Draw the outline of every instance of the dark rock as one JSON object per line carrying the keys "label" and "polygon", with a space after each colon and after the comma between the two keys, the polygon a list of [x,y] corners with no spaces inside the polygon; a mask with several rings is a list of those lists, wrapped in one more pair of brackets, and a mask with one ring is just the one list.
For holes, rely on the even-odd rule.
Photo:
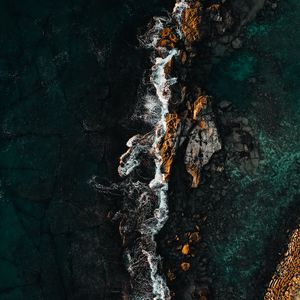
{"label": "dark rock", "polygon": [[237,38],[233,40],[231,44],[233,49],[237,49],[241,48],[243,44],[241,39],[239,38]]}
{"label": "dark rock", "polygon": [[222,110],[229,110],[231,108],[232,104],[231,102],[227,101],[223,100],[225,101],[223,101],[219,103],[219,108]]}

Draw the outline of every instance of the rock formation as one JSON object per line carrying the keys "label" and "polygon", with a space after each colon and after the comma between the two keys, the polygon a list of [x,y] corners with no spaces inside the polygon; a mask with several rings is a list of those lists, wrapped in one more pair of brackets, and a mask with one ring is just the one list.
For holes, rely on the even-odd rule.
{"label": "rock formation", "polygon": [[192,118],[194,125],[192,130],[188,139],[188,144],[186,149],[185,162],[187,171],[192,177],[192,187],[198,187],[200,180],[200,172],[203,166],[207,164],[214,153],[221,149],[221,145],[217,129],[215,123],[213,119],[214,117],[211,106],[211,101],[209,97],[201,95],[197,98],[193,105],[192,114]]}
{"label": "rock formation", "polygon": [[[187,82],[187,85],[181,84],[182,71],[187,64],[192,67],[193,61],[196,51],[193,46],[201,41],[207,29],[204,25],[204,19],[212,17],[219,9],[220,5],[211,5],[206,8],[202,5],[202,1],[189,1],[187,5],[182,11],[181,26],[182,36],[181,40],[183,44],[180,49],[180,53],[175,62],[172,59],[165,69],[167,75],[174,74],[177,79],[177,83],[174,89],[181,96],[177,97],[173,96],[171,100],[173,104],[170,108],[173,113],[166,116],[167,124],[167,131],[161,148],[165,177],[169,179],[173,161],[177,148],[186,147],[184,161],[187,172],[192,176],[191,185],[194,189],[199,186],[202,167],[208,163],[213,154],[221,149],[221,144],[214,120],[214,114],[212,109],[211,100],[194,82]],[[161,31],[157,45],[161,48],[164,44],[171,48],[180,41],[175,34],[176,30],[169,25]]]}
{"label": "rock formation", "polygon": [[190,6],[183,11],[182,16],[182,31],[186,45],[190,45],[200,40],[202,35],[201,26],[200,28],[202,17],[202,13],[203,7],[200,1],[195,1],[194,3],[190,4]]}
{"label": "rock formation", "polygon": [[[160,272],[160,256],[156,255],[156,243],[154,237],[168,219],[167,196],[168,192],[168,182],[172,177],[172,173],[177,166],[173,163],[179,158],[185,170],[183,177],[190,187],[197,188],[204,178],[203,173],[205,167],[209,168],[212,159],[222,147],[215,120],[216,109],[212,103],[212,98],[208,96],[202,87],[199,79],[194,77],[195,73],[194,67],[197,63],[197,58],[206,51],[205,36],[212,33],[224,32],[233,25],[229,10],[222,10],[221,5],[197,0],[178,1],[170,18],[156,18],[154,26],[149,30],[148,45],[153,49],[152,58],[154,63],[149,83],[154,84],[159,113],[149,133],[136,135],[127,142],[129,149],[120,158],[119,174],[126,179],[119,185],[120,195],[123,199],[123,209],[112,218],[120,223],[119,229],[128,261],[133,295],[139,297],[162,297],[156,299],[169,299],[169,291]],[[176,281],[176,276],[185,276],[189,284],[182,289],[182,299],[191,299],[191,294],[203,300],[209,297],[210,280],[205,276],[206,268],[206,260],[202,256],[200,226],[207,219],[199,214],[195,218],[191,218],[191,222],[183,225],[190,228],[176,237],[176,241],[168,240],[166,244],[176,245],[169,254],[175,251],[176,265],[165,272],[169,281]],[[243,139],[246,128],[241,128],[232,133],[234,146],[239,155],[246,153],[250,157],[252,149],[247,138]],[[219,108],[227,122],[226,112],[231,104]]]}
{"label": "rock formation", "polygon": [[278,266],[276,272],[273,276],[266,293],[264,300],[296,300],[300,299],[300,224],[297,229],[293,233],[290,238],[288,249],[285,253],[284,257]]}
{"label": "rock formation", "polygon": [[163,170],[165,178],[166,179],[168,179],[170,175],[171,168],[174,157],[175,156],[181,129],[180,123],[180,119],[176,113],[172,114],[171,115],[170,113],[166,115],[166,122],[167,128],[163,143],[161,149],[161,156],[163,160]]}

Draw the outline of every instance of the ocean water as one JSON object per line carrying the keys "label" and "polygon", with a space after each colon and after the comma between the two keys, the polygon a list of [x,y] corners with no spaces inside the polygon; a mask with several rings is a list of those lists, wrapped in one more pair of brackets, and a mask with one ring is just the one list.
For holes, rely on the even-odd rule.
{"label": "ocean water", "polygon": [[[117,180],[118,157],[126,149],[125,142],[133,132],[125,123],[129,119],[136,101],[138,87],[145,68],[144,55],[138,49],[138,28],[145,28],[148,21],[153,15],[161,15],[163,9],[172,9],[173,1],[83,1],[4,1],[0,2],[0,219],[0,300],[71,299],[120,299],[120,288],[123,274],[122,253],[118,230],[105,221],[108,211],[119,208],[117,201],[108,202],[105,198],[98,195],[87,182],[95,175],[107,182]],[[111,268],[114,272],[108,272],[104,259]]]}
{"label": "ocean water", "polygon": [[[2,0],[0,4],[0,179],[0,300],[71,299],[121,299],[104,293],[105,287],[111,278],[105,274],[102,258],[109,256],[112,269],[118,270],[119,266],[114,264],[123,254],[119,243],[111,238],[119,233],[101,223],[108,211],[119,203],[97,202],[95,192],[86,182],[95,174],[108,181],[117,180],[118,156],[124,152],[126,140],[135,132],[127,123],[137,97],[137,91],[145,68],[149,67],[142,52],[136,48],[138,28],[144,28],[150,18],[172,8],[174,1],[136,1],[130,0],[94,1],[9,1]],[[255,129],[263,159],[256,174],[241,174],[236,165],[228,166],[228,174],[232,181],[231,197],[223,200],[223,237],[218,240],[212,233],[212,240],[208,244],[212,254],[210,261],[214,273],[213,281],[218,299],[230,299],[232,291],[237,291],[239,295],[236,299],[261,299],[265,285],[273,272],[289,228],[293,227],[299,215],[299,130],[300,66],[298,56],[300,43],[299,22],[300,3],[295,0],[281,1],[274,15],[258,19],[245,28],[244,47],[225,57],[217,58],[207,81],[207,88],[217,101],[230,100],[246,114]],[[87,277],[75,276],[80,273]]]}
{"label": "ocean water", "polygon": [[213,237],[209,246],[212,252],[211,260],[215,268],[214,282],[217,299],[262,299],[264,290],[286,245],[288,234],[300,221],[300,193],[299,184],[300,142],[299,138],[300,120],[299,112],[300,106],[300,77],[299,48],[300,44],[299,21],[300,2],[291,0],[280,2],[274,14],[265,13],[264,17],[260,16],[243,30],[243,47],[222,58],[216,58],[212,71],[208,78],[207,86],[211,94],[215,96],[216,101],[229,100],[248,118],[255,131],[255,136],[259,144],[261,161],[255,174],[243,174],[236,165],[227,166],[227,173],[231,181],[229,197],[223,200],[223,225],[219,229],[222,234],[221,238]]}

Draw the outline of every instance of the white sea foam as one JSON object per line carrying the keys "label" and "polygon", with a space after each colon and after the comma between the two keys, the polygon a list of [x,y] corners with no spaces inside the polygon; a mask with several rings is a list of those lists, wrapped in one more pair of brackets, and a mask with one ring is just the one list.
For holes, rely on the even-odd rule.
{"label": "white sea foam", "polygon": [[185,9],[189,7],[189,4],[185,1],[177,0],[177,1],[174,7],[173,12],[174,17],[177,22],[177,26],[176,31],[180,38],[182,38],[183,34],[182,33],[182,13],[184,10]]}
{"label": "white sea foam", "polygon": [[[139,157],[140,152],[147,150],[154,156],[155,170],[155,175],[149,184],[150,191],[141,193],[138,199],[139,206],[148,205],[153,193],[156,197],[157,201],[157,206],[153,211],[151,218],[144,218],[144,216],[140,216],[141,224],[138,225],[142,235],[141,242],[138,247],[138,251],[133,250],[131,255],[127,251],[128,266],[128,270],[132,277],[137,277],[142,286],[145,278],[141,278],[142,275],[136,272],[145,267],[144,262],[145,258],[148,263],[151,281],[146,283],[144,292],[143,287],[139,286],[139,292],[133,291],[133,297],[137,300],[168,300],[171,298],[170,293],[164,278],[159,273],[160,256],[156,254],[156,243],[154,239],[155,235],[159,232],[166,222],[168,218],[168,205],[167,203],[168,183],[164,178],[162,171],[162,158],[160,152],[159,146],[165,135],[167,127],[165,117],[168,112],[168,106],[171,95],[170,86],[176,82],[176,78],[168,78],[165,72],[165,66],[175,57],[180,53],[177,49],[168,50],[162,47],[157,48],[157,44],[160,38],[160,32],[167,24],[171,23],[171,19],[157,17],[154,18],[155,24],[148,32],[141,42],[145,47],[154,49],[154,55],[159,50],[160,56],[156,56],[152,57],[153,65],[151,71],[150,81],[155,88],[156,95],[147,95],[145,98],[145,112],[151,114],[155,114],[155,116],[146,116],[146,119],[152,121],[154,126],[154,132],[148,135],[152,137],[151,144],[145,143],[145,140],[138,135],[131,138],[127,143],[129,149],[121,158],[121,163],[119,167],[119,172],[121,176],[126,176],[140,164]],[[182,11],[189,5],[184,1],[177,1],[173,11],[173,17],[177,24],[177,33],[181,38],[181,19]],[[149,292],[148,286],[152,288]],[[134,257],[135,253],[138,257]],[[142,259],[143,263],[139,263]],[[147,195],[148,192],[152,194]]]}

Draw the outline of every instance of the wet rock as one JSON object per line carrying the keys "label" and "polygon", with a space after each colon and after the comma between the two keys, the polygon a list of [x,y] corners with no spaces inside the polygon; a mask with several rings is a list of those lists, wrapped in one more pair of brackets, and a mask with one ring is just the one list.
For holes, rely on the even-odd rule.
{"label": "wet rock", "polygon": [[278,5],[275,1],[275,3],[272,3],[271,7],[274,11],[278,6]]}
{"label": "wet rock", "polygon": [[276,272],[273,276],[270,283],[264,298],[266,300],[271,300],[276,299],[280,300],[289,299],[298,299],[300,292],[300,276],[299,272],[300,258],[300,226],[293,232],[290,238],[288,248],[282,260],[277,267]]}
{"label": "wet rock", "polygon": [[217,32],[219,35],[223,35],[232,27],[234,23],[234,18],[233,20],[232,14],[230,10],[224,10],[222,11],[221,12],[221,21],[219,22],[215,25],[216,27]]}
{"label": "wet rock", "polygon": [[243,44],[241,39],[239,38],[237,38],[233,40],[231,44],[233,49],[239,49],[241,48]]}
{"label": "wet rock", "polygon": [[187,45],[191,45],[195,43],[195,42],[199,42],[202,36],[202,33],[200,28],[202,11],[202,6],[200,2],[197,1],[190,6],[190,7],[185,9],[182,14],[182,30],[184,37],[185,42]]}
{"label": "wet rock", "polygon": [[186,168],[188,172],[193,177],[192,183],[192,187],[197,187],[200,182],[200,174],[202,167],[206,165],[209,161],[214,153],[221,149],[221,144],[216,126],[214,120],[214,116],[213,114],[209,97],[205,96],[200,96],[194,103],[193,115],[193,119],[196,123],[189,137],[188,145],[186,149],[185,160]]}
{"label": "wet rock", "polygon": [[228,101],[223,101],[219,103],[219,108],[222,110],[228,110],[232,105],[232,103]]}
{"label": "wet rock", "polygon": [[166,181],[169,178],[173,160],[176,153],[176,149],[179,141],[180,131],[181,130],[180,119],[177,114],[169,114],[171,113],[167,114],[165,118],[166,118],[167,129],[165,135],[160,151],[161,151],[161,155],[163,162],[163,170]]}
{"label": "wet rock", "polygon": [[184,271],[185,272],[189,270],[190,268],[190,263],[186,262],[182,262],[180,266],[183,272]]}

